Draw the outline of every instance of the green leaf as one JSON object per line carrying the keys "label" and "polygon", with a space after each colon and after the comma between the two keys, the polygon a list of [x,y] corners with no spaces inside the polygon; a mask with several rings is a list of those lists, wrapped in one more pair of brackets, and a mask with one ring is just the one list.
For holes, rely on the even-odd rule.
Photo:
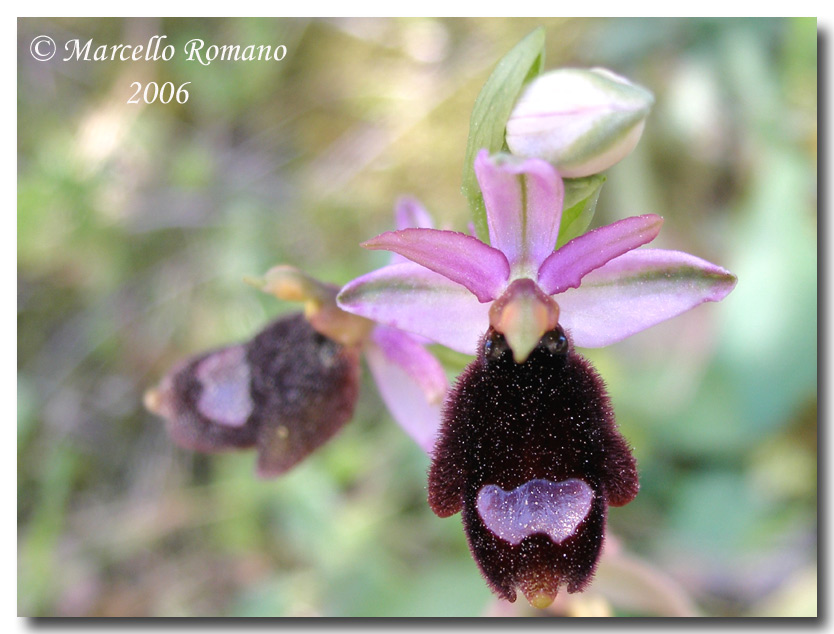
{"label": "green leaf", "polygon": [[574,238],[584,233],[592,221],[601,189],[607,178],[599,173],[587,177],[575,179],[564,179],[565,195],[560,228],[557,244],[557,248]]}
{"label": "green leaf", "polygon": [[540,26],[529,34],[501,59],[483,87],[475,102],[470,121],[470,129],[464,165],[462,190],[469,203],[477,236],[486,242],[489,237],[484,203],[474,170],[474,158],[483,147],[493,153],[505,149],[505,128],[513,107],[525,83],[542,72],[544,64],[545,29]]}

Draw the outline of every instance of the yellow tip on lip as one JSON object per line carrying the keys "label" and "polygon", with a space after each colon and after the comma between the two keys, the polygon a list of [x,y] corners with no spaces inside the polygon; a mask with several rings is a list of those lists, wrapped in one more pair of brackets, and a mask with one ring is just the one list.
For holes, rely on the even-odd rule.
{"label": "yellow tip on lip", "polygon": [[143,394],[143,405],[148,411],[158,416],[166,417],[165,402],[162,390],[158,387],[149,389]]}
{"label": "yellow tip on lip", "polygon": [[556,597],[555,596],[551,596],[545,593],[537,593],[527,598],[531,606],[538,609],[544,609],[550,606],[554,601]]}

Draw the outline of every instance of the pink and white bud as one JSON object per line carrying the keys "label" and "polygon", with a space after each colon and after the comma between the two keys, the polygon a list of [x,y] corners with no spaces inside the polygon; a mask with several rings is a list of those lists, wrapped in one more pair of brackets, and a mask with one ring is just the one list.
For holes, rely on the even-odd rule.
{"label": "pink and white bud", "polygon": [[653,93],[603,68],[583,69],[566,68],[552,71],[539,76],[528,85],[517,102],[506,126],[506,141],[511,152],[522,157],[543,159],[553,164],[563,177],[576,178],[598,173],[614,165],[632,151],[641,137],[646,118],[654,102]]}

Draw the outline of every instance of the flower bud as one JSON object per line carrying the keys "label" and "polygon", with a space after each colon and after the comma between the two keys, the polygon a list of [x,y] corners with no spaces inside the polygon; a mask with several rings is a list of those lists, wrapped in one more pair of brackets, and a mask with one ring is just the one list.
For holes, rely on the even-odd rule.
{"label": "flower bud", "polygon": [[512,111],[506,127],[506,142],[512,153],[520,156],[541,158],[553,164],[563,177],[576,178],[598,173],[612,166],[631,152],[639,141],[648,114],[654,102],[651,92],[605,69],[560,69],[540,75],[528,85]]}

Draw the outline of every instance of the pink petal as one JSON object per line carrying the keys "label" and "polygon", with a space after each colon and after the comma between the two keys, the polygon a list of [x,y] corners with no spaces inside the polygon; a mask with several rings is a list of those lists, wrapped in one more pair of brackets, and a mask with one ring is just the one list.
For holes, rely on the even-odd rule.
{"label": "pink petal", "polygon": [[[411,196],[402,196],[396,201],[394,214],[395,218],[395,226],[397,230],[412,228],[434,228],[433,221],[428,212],[418,199]],[[410,260],[396,253],[392,253],[388,264],[394,264],[403,263]]]}
{"label": "pink petal", "polygon": [[568,242],[545,260],[538,272],[538,283],[547,294],[561,293],[570,288],[578,287],[583,276],[615,258],[652,240],[657,236],[663,221],[662,217],[652,214],[629,218],[595,229]]}
{"label": "pink petal", "polygon": [[378,325],[372,332],[371,337],[384,353],[387,361],[392,363],[403,369],[413,382],[419,385],[427,400],[434,403],[440,403],[448,389],[448,381],[443,367],[431,353],[411,335],[400,330],[382,325]]}
{"label": "pink petal", "polygon": [[520,263],[529,265],[534,272],[553,251],[557,240],[564,196],[564,186],[561,178],[551,165],[539,159],[516,161],[501,157],[490,157],[486,150],[482,150],[476,158],[475,169],[485,202],[491,244],[506,255],[511,265]]}
{"label": "pink petal", "polygon": [[561,309],[560,324],[571,333],[574,344],[581,347],[600,347],[614,343],[707,301],[720,301],[733,289],[737,281],[736,277],[724,269],[687,253],[656,249],[639,249],[623,254],[585,276],[579,288],[571,289],[554,297]]}
{"label": "pink petal", "polygon": [[377,326],[364,350],[369,367],[374,377],[381,396],[395,420],[418,444],[427,453],[433,448],[440,425],[442,401],[448,388],[448,382],[442,366],[428,351],[407,334],[401,331],[383,326]]}
{"label": "pink petal", "polygon": [[413,263],[406,263],[388,266],[351,281],[342,290],[337,299],[339,306],[346,311],[366,317],[379,323],[420,335],[453,349],[468,354],[475,354],[480,336],[486,331],[489,325],[489,304],[479,302],[467,289],[439,274]]}
{"label": "pink petal", "polygon": [[402,196],[397,201],[395,205],[395,227],[399,230],[410,228],[433,228],[433,222],[430,215],[418,199],[411,196]]}
{"label": "pink petal", "polygon": [[479,301],[484,302],[490,301],[499,294],[509,276],[509,265],[504,254],[472,236],[457,232],[431,229],[407,229],[385,233],[361,245],[369,249],[383,249],[395,252],[464,286],[477,296]]}

